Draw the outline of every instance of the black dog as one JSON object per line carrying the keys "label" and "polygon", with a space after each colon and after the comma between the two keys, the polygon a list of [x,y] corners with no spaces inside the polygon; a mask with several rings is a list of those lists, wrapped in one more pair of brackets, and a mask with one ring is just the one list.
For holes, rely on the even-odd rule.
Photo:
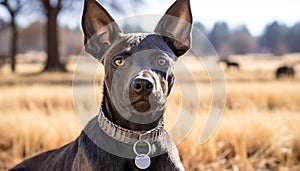
{"label": "black dog", "polygon": [[275,74],[277,79],[280,79],[285,77],[288,78],[293,78],[295,74],[294,68],[289,66],[284,66],[286,65],[282,66],[277,69]]}
{"label": "black dog", "polygon": [[141,169],[150,170],[184,170],[179,157],[176,147],[163,128],[166,99],[170,92],[174,82],[174,62],[189,49],[192,18],[189,0],[177,0],[168,10],[156,27],[153,34],[124,34],[105,9],[94,0],[85,0],[82,22],[85,39],[85,50],[103,63],[105,70],[105,76],[102,105],[98,116],[90,121],[76,140],[58,149],[46,152],[26,160],[12,169],[25,171],[33,170],[42,171],[51,170],[55,171],[62,170],[66,171],[73,170],[109,170],[113,171],[122,170],[137,170]]}

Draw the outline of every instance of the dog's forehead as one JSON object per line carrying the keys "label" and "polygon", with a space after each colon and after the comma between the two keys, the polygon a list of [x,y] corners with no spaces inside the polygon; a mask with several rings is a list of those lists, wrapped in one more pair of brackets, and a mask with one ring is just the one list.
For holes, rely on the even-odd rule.
{"label": "dog's forehead", "polygon": [[142,50],[146,50],[150,49],[154,50],[157,49],[158,51],[162,51],[166,53],[170,53],[172,52],[170,48],[166,45],[163,39],[160,35],[154,34],[150,34],[140,40],[140,42],[136,44],[132,47],[132,51],[134,52]]}
{"label": "dog's forehead", "polygon": [[166,45],[163,39],[160,35],[155,34],[136,33],[132,34],[124,34],[119,36],[118,40],[113,43],[111,48],[108,51],[106,55],[104,55],[106,59],[103,60],[108,60],[113,57],[125,54],[133,54],[135,53],[149,50],[149,52],[154,52],[168,55],[171,58],[175,60],[175,56],[171,49]]}

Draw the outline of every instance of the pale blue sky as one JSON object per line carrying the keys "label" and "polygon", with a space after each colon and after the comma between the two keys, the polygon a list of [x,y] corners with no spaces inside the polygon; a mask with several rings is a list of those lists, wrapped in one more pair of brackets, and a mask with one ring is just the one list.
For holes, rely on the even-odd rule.
{"label": "pale blue sky", "polygon": [[[191,0],[192,11],[195,20],[199,21],[205,25],[210,30],[216,21],[226,21],[232,29],[239,25],[244,24],[248,27],[252,34],[259,35],[264,29],[265,25],[275,20],[282,22],[288,25],[288,26],[292,26],[295,22],[300,21],[300,0]],[[152,6],[138,13],[155,13],[159,14],[163,13],[174,0],[153,0],[146,3],[151,4],[155,4],[156,7]]]}
{"label": "pale blue sky", "polygon": [[[269,23],[275,20],[286,24],[291,27],[295,22],[300,21],[300,0],[191,0],[191,3],[194,20],[199,21],[204,24],[207,29],[210,30],[215,22],[219,21],[223,21],[227,22],[231,29],[243,24],[245,24],[253,35],[257,35],[261,34],[265,26]],[[126,16],[122,15],[116,15],[112,10],[108,9],[116,20],[139,14],[163,14],[174,1],[175,0],[146,0],[144,7],[141,7],[135,11],[127,14]],[[81,11],[72,13],[72,16],[60,15],[60,23],[62,23],[73,26],[79,25],[81,16]],[[4,9],[0,7],[0,17],[6,16]],[[21,18],[18,23],[24,22],[24,23],[28,22]],[[44,17],[38,16],[39,20],[44,20]]]}

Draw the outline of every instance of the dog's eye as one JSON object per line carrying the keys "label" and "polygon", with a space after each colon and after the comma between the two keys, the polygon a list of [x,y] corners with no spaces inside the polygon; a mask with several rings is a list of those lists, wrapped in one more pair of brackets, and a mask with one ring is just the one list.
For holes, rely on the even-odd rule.
{"label": "dog's eye", "polygon": [[165,58],[159,58],[157,62],[157,63],[159,66],[163,66],[166,65],[167,61]]}
{"label": "dog's eye", "polygon": [[123,66],[125,64],[125,60],[124,57],[120,57],[122,56],[118,57],[114,60],[114,64],[119,67],[119,66]]}

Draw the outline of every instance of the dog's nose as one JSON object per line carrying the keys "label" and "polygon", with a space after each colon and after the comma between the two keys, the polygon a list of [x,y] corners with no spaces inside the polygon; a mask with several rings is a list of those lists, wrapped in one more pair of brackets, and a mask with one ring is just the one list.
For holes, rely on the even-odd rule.
{"label": "dog's nose", "polygon": [[146,94],[150,94],[152,92],[153,88],[153,82],[152,84],[149,80],[140,78],[137,78],[133,80],[131,84],[131,89],[135,91],[136,93],[140,94],[144,93]]}

